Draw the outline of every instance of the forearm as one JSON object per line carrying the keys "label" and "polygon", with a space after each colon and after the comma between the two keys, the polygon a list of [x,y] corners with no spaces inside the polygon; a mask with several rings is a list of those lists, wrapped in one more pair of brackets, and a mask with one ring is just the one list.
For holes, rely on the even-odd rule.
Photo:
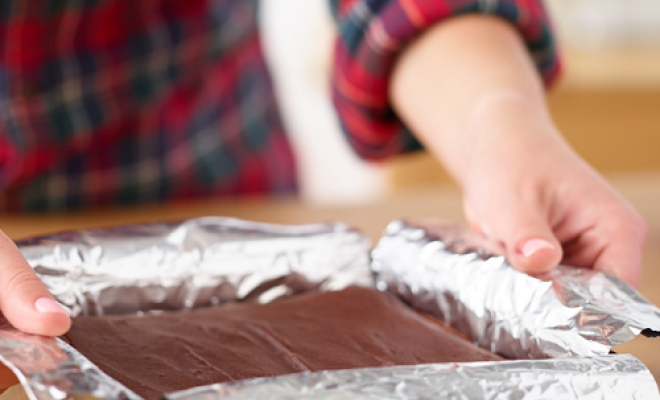
{"label": "forearm", "polygon": [[[442,161],[457,181],[463,186],[475,165],[485,166],[481,156],[501,149],[513,153],[511,146],[529,147],[529,141],[536,141],[539,146],[560,144],[545,105],[543,84],[524,44],[514,27],[496,17],[480,15],[469,15],[442,22],[429,30],[409,46],[400,56],[392,76],[390,99],[396,111],[426,148]],[[502,148],[505,141],[510,148]]]}

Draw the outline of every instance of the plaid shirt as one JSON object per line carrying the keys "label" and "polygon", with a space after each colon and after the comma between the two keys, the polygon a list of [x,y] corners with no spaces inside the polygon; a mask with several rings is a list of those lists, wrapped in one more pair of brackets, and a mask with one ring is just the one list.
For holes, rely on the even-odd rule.
{"label": "plaid shirt", "polygon": [[[268,72],[262,57],[256,19],[256,0],[149,0],[133,2],[122,0],[1,0],[0,5],[0,210],[49,211],[190,198],[199,196],[294,192],[296,185],[295,161],[279,117]],[[545,14],[536,0],[333,0],[339,31],[332,84],[335,104],[346,135],[359,154],[369,159],[377,159],[421,147],[402,125],[387,103],[387,85],[392,63],[403,45],[430,25],[456,14],[472,12],[496,13],[519,27],[543,76],[550,80],[559,69]]]}

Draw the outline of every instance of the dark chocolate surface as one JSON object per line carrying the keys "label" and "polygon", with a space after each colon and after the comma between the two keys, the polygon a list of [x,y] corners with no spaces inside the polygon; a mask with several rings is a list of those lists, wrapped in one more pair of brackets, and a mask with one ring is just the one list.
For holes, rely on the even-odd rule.
{"label": "dark chocolate surface", "polygon": [[478,348],[446,327],[410,309],[391,295],[368,289],[354,287],[338,292],[317,292],[299,295],[267,304],[234,304],[182,312],[174,312],[138,317],[77,317],[66,337],[72,345],[109,375],[147,399],[155,399],[159,394],[212,383],[308,371],[444,362],[501,360],[498,356]]}

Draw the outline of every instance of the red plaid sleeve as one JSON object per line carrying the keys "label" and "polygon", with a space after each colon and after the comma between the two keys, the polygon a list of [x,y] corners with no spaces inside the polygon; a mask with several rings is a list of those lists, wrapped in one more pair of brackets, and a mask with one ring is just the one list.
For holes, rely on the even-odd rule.
{"label": "red plaid sleeve", "polygon": [[280,118],[270,76],[262,53],[257,16],[258,0],[160,0],[138,1],[106,0],[82,1],[0,0],[0,212],[11,211],[50,212],[164,201],[180,201],[205,196],[263,195],[295,192],[297,183],[295,160]]}
{"label": "red plaid sleeve", "polygon": [[524,39],[531,55],[546,85],[559,75],[560,65],[548,18],[540,0],[332,0],[340,31],[335,50],[335,61],[332,81],[333,99],[344,131],[353,148],[364,158],[375,160],[401,153],[420,149],[421,145],[400,121],[388,102],[388,91],[389,79],[396,57],[404,46],[427,28],[445,19],[468,13],[479,13],[495,15],[507,20],[516,27]]}

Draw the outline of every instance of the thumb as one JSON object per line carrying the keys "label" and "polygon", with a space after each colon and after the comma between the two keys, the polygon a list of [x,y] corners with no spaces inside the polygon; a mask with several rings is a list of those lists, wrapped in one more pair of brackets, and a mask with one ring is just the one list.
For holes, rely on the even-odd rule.
{"label": "thumb", "polygon": [[13,242],[0,230],[0,309],[7,320],[16,328],[22,331],[30,333],[51,336],[63,335],[70,327],[71,321],[68,313],[53,297],[40,279],[29,265]]}
{"label": "thumb", "polygon": [[507,259],[513,267],[525,273],[536,274],[550,271],[558,265],[563,257],[561,245],[555,236],[543,212],[527,205],[521,207],[511,206],[508,212],[498,213],[493,224],[489,224],[489,234],[505,245]]}

